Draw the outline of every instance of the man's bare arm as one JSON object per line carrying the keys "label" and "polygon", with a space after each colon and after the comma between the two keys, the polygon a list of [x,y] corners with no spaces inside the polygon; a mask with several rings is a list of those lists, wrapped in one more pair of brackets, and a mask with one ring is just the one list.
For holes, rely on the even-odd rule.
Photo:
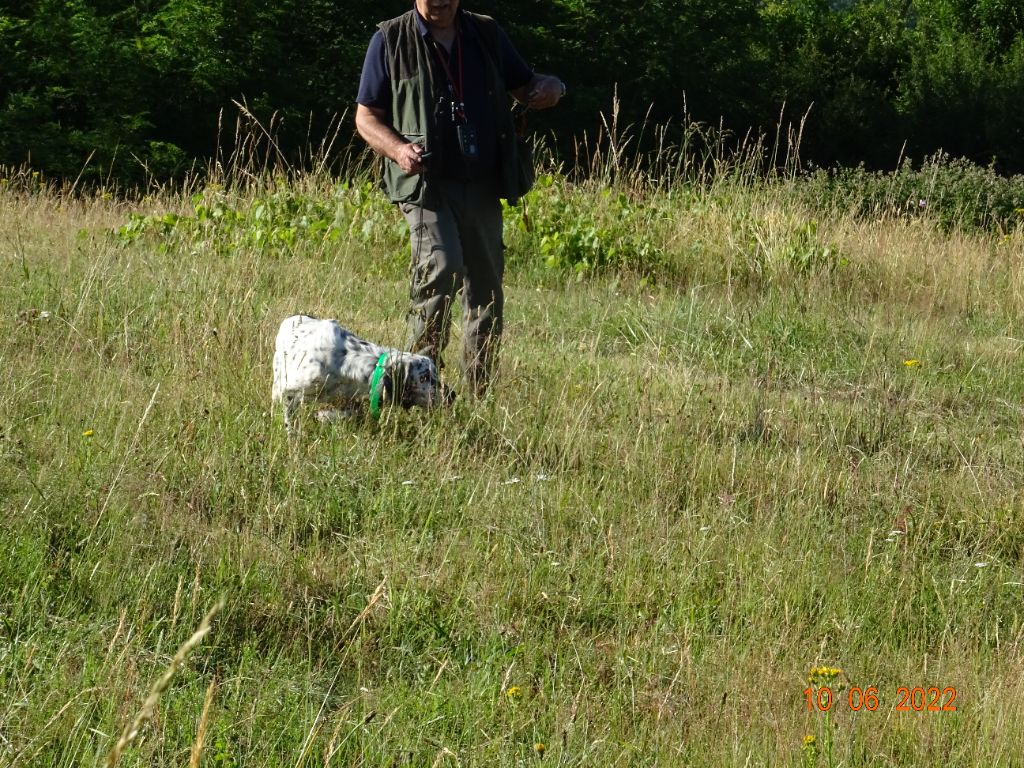
{"label": "man's bare arm", "polygon": [[420,145],[409,142],[393,129],[386,110],[358,104],[355,117],[356,127],[359,134],[375,152],[396,162],[408,174],[419,174],[425,169],[420,156],[426,149]]}

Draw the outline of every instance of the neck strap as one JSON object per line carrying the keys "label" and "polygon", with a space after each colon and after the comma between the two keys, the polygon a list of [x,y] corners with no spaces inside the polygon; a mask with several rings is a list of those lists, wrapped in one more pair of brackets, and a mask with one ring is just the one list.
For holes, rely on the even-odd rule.
{"label": "neck strap", "polygon": [[389,353],[385,352],[380,355],[378,359],[369,384],[370,406],[370,410],[371,416],[375,419],[379,419],[381,411],[380,404],[381,388],[380,384],[384,374]]}
{"label": "neck strap", "polygon": [[[460,110],[464,112],[464,82],[462,40],[461,29],[456,19],[456,25],[455,38],[450,55],[437,41],[433,36],[429,38],[433,45],[435,52],[448,80],[449,88],[453,97],[453,101],[457,103]],[[454,56],[458,58],[458,78],[456,79],[451,67],[451,60]]]}

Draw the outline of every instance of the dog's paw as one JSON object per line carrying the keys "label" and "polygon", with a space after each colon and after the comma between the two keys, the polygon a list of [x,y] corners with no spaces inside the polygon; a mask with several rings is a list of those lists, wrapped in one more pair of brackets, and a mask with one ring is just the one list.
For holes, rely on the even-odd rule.
{"label": "dog's paw", "polygon": [[336,423],[352,418],[357,415],[355,410],[349,409],[323,408],[315,412],[315,417],[319,423],[325,424],[332,423]]}

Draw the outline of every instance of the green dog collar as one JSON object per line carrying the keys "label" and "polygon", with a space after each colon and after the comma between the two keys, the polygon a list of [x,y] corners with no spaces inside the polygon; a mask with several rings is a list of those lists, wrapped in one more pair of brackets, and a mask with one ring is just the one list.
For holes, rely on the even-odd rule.
{"label": "green dog collar", "polygon": [[380,355],[378,359],[369,385],[370,403],[370,410],[371,416],[375,419],[379,419],[381,411],[380,404],[381,389],[380,385],[383,377],[388,356],[386,352]]}

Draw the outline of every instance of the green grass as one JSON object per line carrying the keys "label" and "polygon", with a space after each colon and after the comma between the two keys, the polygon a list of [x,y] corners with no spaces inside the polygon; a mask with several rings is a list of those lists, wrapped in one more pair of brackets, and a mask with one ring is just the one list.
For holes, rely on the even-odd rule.
{"label": "green grass", "polygon": [[[303,178],[233,191],[211,186],[195,195],[163,193],[134,203],[31,184],[23,174],[0,192],[0,766],[99,766],[207,611],[224,598],[211,630],[176,673],[119,765],[188,766],[202,728],[203,766],[680,765],[799,765],[804,735],[832,739],[834,765],[1014,765],[1024,748],[1019,723],[1024,711],[1024,452],[1022,443],[1024,232],[952,232],[926,214],[875,218],[833,207],[808,208],[806,192],[785,178],[762,184],[724,170],[708,183],[656,185],[621,178],[613,187],[548,175],[529,199],[527,217],[508,212],[507,328],[499,379],[485,402],[462,397],[451,410],[399,412],[327,426],[308,418],[291,444],[269,402],[272,339],[283,316],[299,311],[337,318],[364,337],[399,346],[404,335],[407,253],[400,219],[367,184]],[[846,686],[879,689],[879,710],[852,712],[843,698],[827,719],[804,704],[808,670],[819,665],[842,667]],[[896,712],[899,686],[956,687],[956,713]]]}

